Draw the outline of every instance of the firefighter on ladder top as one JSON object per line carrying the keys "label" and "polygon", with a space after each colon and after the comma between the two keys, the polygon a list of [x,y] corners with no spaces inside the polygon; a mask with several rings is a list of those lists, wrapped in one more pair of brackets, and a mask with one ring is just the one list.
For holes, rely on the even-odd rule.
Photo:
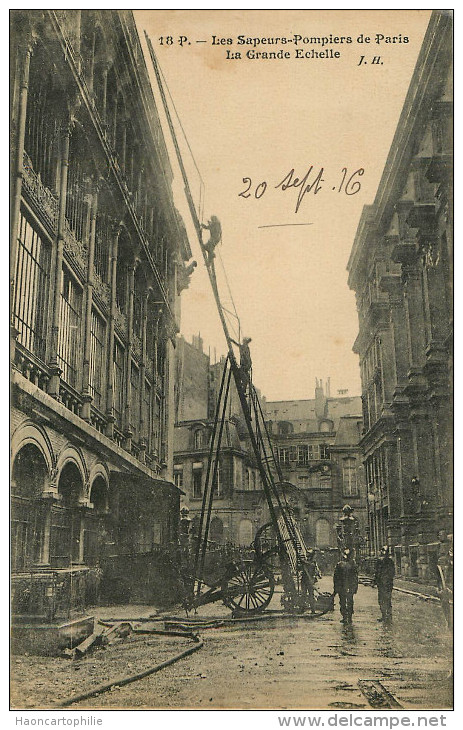
{"label": "firefighter on ladder top", "polygon": [[244,390],[252,383],[252,362],[249,344],[252,340],[251,338],[245,336],[241,344],[230,338],[232,343],[238,346],[240,354],[240,371],[241,379]]}
{"label": "firefighter on ladder top", "polygon": [[206,243],[201,243],[207,257],[206,262],[209,267],[215,257],[215,249],[222,237],[222,231],[220,221],[215,215],[212,215],[207,224],[201,224],[201,228],[209,231],[210,237]]}

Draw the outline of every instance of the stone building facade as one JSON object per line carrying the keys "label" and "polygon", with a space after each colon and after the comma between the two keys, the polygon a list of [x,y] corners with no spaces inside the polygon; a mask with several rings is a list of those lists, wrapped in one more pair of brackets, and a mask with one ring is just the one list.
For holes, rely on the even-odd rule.
{"label": "stone building facade", "polygon": [[[307,544],[321,549],[338,547],[336,527],[347,503],[354,508],[360,535],[365,535],[366,521],[366,493],[358,443],[362,432],[361,397],[326,397],[321,381],[317,386],[314,400],[270,402],[258,394],[275,454],[279,460],[284,480],[291,484],[282,484],[282,499],[293,510]],[[180,338],[177,348],[176,411],[174,476],[177,486],[186,493],[182,501],[188,508],[193,532],[199,521],[218,391],[225,360],[211,365],[209,356],[203,352],[202,341],[197,336],[191,344]],[[218,477],[214,497],[209,540],[218,544],[250,545],[258,529],[271,520],[259,472],[249,440],[238,396],[232,382],[224,428]]]}
{"label": "stone building facade", "polygon": [[[209,454],[209,446],[214,423],[214,416],[225,359],[211,365],[210,356],[203,352],[203,344],[200,337],[194,337],[192,345],[180,337],[176,351],[177,360],[174,477],[176,485],[185,493],[181,504],[188,507],[192,534],[196,533],[199,525]],[[258,528],[268,520],[268,509],[258,469],[252,451],[249,446],[246,426],[242,417],[238,395],[232,380],[222,439],[217,480],[215,486],[209,540],[218,545],[230,544],[249,546]]]}
{"label": "stone building facade", "polygon": [[345,504],[351,506],[358,521],[359,536],[364,538],[366,525],[366,490],[358,443],[362,433],[361,398],[347,396],[331,397],[329,393],[329,380],[324,389],[322,380],[317,380],[314,399],[289,401],[266,402],[266,418],[272,441],[285,479],[296,487],[289,496],[306,544],[321,549],[337,548],[337,526]]}
{"label": "stone building facade", "polygon": [[434,578],[436,564],[445,562],[453,535],[452,480],[452,208],[451,178],[452,174],[452,19],[447,11],[433,11],[374,203],[364,207],[348,265],[350,287],[355,290],[359,320],[359,333],[353,349],[360,355],[364,427],[361,445],[368,488],[368,505],[371,553],[376,556],[382,543],[388,542],[394,553],[398,572],[406,576],[426,580]]}
{"label": "stone building facade", "polygon": [[179,326],[179,292],[188,282],[185,263],[192,256],[184,225],[175,207],[171,187],[173,177],[142,50],[131,11],[12,11],[11,88],[11,221],[12,499],[11,504],[14,611],[56,614],[61,589],[63,611],[93,596],[103,558],[138,555],[167,546],[177,540],[179,493],[173,482],[173,439],[174,345]]}

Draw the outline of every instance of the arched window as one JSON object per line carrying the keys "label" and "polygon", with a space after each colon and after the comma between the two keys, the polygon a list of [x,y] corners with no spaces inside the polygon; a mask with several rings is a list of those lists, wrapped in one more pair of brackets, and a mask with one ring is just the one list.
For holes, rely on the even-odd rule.
{"label": "arched window", "polygon": [[41,494],[45,487],[47,472],[47,466],[40,450],[32,444],[27,444],[18,452],[13,465],[11,487],[11,563],[13,571],[19,571],[27,568],[32,564],[40,559],[40,546],[42,534],[37,505],[35,501]]}
{"label": "arched window", "polygon": [[82,478],[76,465],[72,462],[68,462],[62,469],[58,484],[58,492],[61,496],[61,501],[58,506],[54,507],[52,513],[50,556],[52,565],[59,567],[68,567],[74,562],[78,562],[80,555],[80,521],[79,498],[82,493]]}
{"label": "arched window", "polygon": [[251,544],[253,537],[253,528],[252,521],[248,519],[241,519],[239,526],[239,533],[238,537],[239,545],[245,545],[249,546]]}
{"label": "arched window", "polygon": [[331,432],[333,427],[333,423],[329,420],[322,420],[319,425],[319,431],[323,433],[327,433]]}
{"label": "arched window", "polygon": [[223,523],[221,519],[217,517],[213,517],[210,524],[209,533],[209,539],[214,542],[221,544],[223,541],[223,536],[224,530]]}
{"label": "arched window", "polygon": [[102,476],[97,476],[93,482],[90,493],[90,503],[93,507],[94,514],[100,515],[105,514],[108,508],[108,490],[106,482]]}
{"label": "arched window", "polygon": [[289,422],[285,421],[282,421],[278,423],[278,434],[281,435],[287,435],[292,434],[294,430],[293,428],[293,424]]}
{"label": "arched window", "polygon": [[325,519],[318,519],[316,523],[316,547],[328,547],[330,544],[330,527],[329,522]]}
{"label": "arched window", "polygon": [[60,128],[64,117],[65,99],[65,94],[59,86],[59,74],[52,71],[48,72],[49,64],[47,49],[38,43],[31,60],[24,144],[25,152],[29,158],[35,173],[40,175],[41,183],[55,193],[59,187],[60,160]]}
{"label": "arched window", "polygon": [[205,437],[204,430],[202,429],[197,429],[194,433],[194,447],[195,449],[199,449],[203,447],[205,443]]}
{"label": "arched window", "polygon": [[105,532],[104,521],[104,517],[108,508],[108,492],[106,482],[102,476],[97,476],[94,480],[90,492],[90,503],[93,507],[92,511],[85,521],[84,538],[84,562],[89,565],[95,565],[99,562],[104,544],[104,536]]}

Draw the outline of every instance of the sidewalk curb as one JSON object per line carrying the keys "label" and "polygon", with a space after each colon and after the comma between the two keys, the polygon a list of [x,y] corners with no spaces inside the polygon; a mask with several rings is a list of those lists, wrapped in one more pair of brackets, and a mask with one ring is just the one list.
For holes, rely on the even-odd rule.
{"label": "sidewalk curb", "polygon": [[435,596],[424,594],[406,589],[394,586],[393,590],[406,594],[418,597],[426,601],[432,601],[440,603],[440,599]]}

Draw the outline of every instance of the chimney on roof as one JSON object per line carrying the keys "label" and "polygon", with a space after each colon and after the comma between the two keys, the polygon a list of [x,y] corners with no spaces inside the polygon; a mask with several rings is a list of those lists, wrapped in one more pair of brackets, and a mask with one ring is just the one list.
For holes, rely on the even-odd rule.
{"label": "chimney on roof", "polygon": [[203,340],[200,335],[200,333],[197,334],[199,335],[193,335],[192,338],[192,343],[193,347],[198,350],[202,353],[203,351]]}
{"label": "chimney on roof", "polygon": [[329,376],[326,383],[326,397],[329,398],[330,398],[330,382],[331,378]]}
{"label": "chimney on roof", "polygon": [[317,418],[321,419],[325,417],[325,408],[326,400],[323,389],[323,385],[322,380],[316,379],[315,398],[315,413]]}

